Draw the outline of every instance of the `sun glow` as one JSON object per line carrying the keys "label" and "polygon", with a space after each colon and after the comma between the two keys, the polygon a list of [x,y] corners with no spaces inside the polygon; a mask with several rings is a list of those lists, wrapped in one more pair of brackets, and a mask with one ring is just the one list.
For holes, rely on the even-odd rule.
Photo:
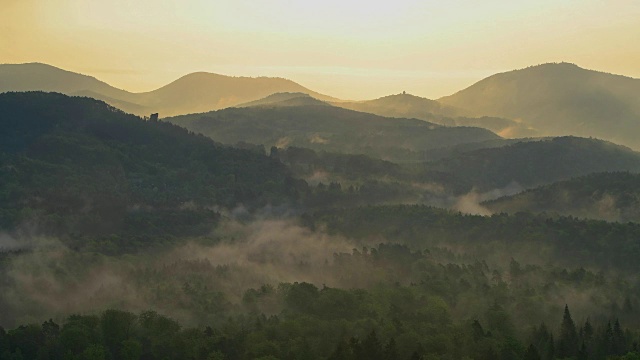
{"label": "sun glow", "polygon": [[483,1],[459,0],[446,2],[404,0],[391,2],[270,0],[261,2],[241,0],[140,1],[24,0],[5,0],[0,17],[0,63],[13,63],[38,61],[94,76],[119,87],[134,91],[151,90],[189,72],[204,71],[234,75],[287,77],[315,90],[348,99],[366,99],[404,90],[418,95],[434,98],[447,95],[492,73],[546,62],[567,61],[586,67],[640,78],[640,25],[640,2],[627,0],[599,1]]}

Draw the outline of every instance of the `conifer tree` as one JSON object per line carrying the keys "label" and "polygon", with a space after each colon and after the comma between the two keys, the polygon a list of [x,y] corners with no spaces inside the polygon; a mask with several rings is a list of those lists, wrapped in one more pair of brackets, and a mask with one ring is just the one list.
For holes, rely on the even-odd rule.
{"label": "conifer tree", "polygon": [[541,360],[540,354],[536,348],[533,344],[530,344],[525,353],[523,360]]}
{"label": "conifer tree", "polygon": [[575,324],[571,317],[568,305],[565,305],[563,320],[561,326],[557,349],[557,354],[558,358],[569,358],[574,356],[577,354],[578,346],[578,337]]}

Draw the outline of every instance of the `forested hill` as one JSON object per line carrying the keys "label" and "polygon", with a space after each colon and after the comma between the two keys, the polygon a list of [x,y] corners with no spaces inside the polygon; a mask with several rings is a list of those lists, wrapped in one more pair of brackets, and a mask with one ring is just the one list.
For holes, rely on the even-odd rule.
{"label": "forested hill", "polygon": [[490,216],[467,215],[447,210],[418,205],[394,205],[390,206],[371,206],[355,208],[335,209],[307,214],[303,217],[308,227],[325,229],[330,233],[357,239],[375,239],[380,242],[394,241],[416,248],[444,247],[462,259],[482,259],[490,263],[505,263],[511,258],[527,259],[529,263],[552,264],[556,266],[572,266],[598,270],[613,269],[634,274],[640,269],[637,259],[640,254],[637,240],[640,235],[640,224],[631,223],[623,224],[563,217],[551,219],[546,216],[523,213],[513,215],[497,214]]}
{"label": "forested hill", "polygon": [[460,144],[499,139],[497,135],[485,129],[468,127],[445,127],[414,119],[395,119],[324,105],[308,105],[304,106],[280,106],[237,108],[232,108],[206,113],[181,116],[165,119],[168,121],[208,136],[216,141],[231,144],[241,141],[268,146],[286,147],[291,146],[311,148],[311,149],[354,154],[364,154],[385,159],[412,160],[422,160],[430,150]]}
{"label": "forested hill", "polygon": [[510,119],[495,117],[461,117],[465,112],[455,107],[447,106],[436,101],[408,94],[391,95],[372,100],[356,102],[333,102],[332,105],[348,109],[370,113],[382,116],[402,118],[415,118],[446,126],[472,126],[485,128],[497,133],[502,136],[513,138],[518,137],[535,136],[536,132],[529,129],[525,125]]}
{"label": "forested hill", "polygon": [[241,203],[246,205],[285,202],[291,198],[293,189],[286,168],[280,163],[256,152],[224,147],[203,136],[195,135],[182,128],[167,123],[148,121],[122,112],[100,101],[52,93],[28,92],[0,94],[0,161],[0,230],[10,230],[26,222],[36,224],[40,231],[59,233],[110,234],[124,232],[152,236],[159,233],[183,235],[207,232],[216,216],[209,209],[213,206],[234,206]]}
{"label": "forested hill", "polygon": [[635,148],[640,148],[636,129],[640,123],[640,80],[627,77],[584,69],[569,63],[549,63],[494,75],[482,80],[463,90],[438,100],[442,104],[468,110],[467,116],[494,116],[518,119],[524,124],[538,131],[541,136],[552,136],[572,135],[586,137],[591,136],[604,139]]}
{"label": "forested hill", "polygon": [[613,171],[640,171],[640,154],[625,147],[601,140],[575,137],[560,137],[538,141],[521,142],[502,147],[481,149],[464,153],[426,164],[427,169],[446,173],[465,181],[480,190],[489,190],[506,186],[514,182],[526,187],[531,187],[585,175],[596,172]]}
{"label": "forested hill", "polygon": [[640,222],[640,174],[634,174],[626,172],[615,172],[611,173],[597,173],[532,189],[516,195],[501,198],[482,204],[493,211],[513,213],[523,211],[581,217],[624,222],[631,221]]}

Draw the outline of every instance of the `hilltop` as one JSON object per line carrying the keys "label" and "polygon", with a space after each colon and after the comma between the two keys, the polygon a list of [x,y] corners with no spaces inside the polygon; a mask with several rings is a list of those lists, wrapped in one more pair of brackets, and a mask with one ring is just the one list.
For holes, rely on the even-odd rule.
{"label": "hilltop", "polygon": [[564,63],[553,63],[535,66],[494,75],[482,80],[463,90],[438,100],[442,104],[462,109],[466,116],[494,116],[515,119],[537,131],[544,136],[554,136],[571,135],[600,138],[635,148],[640,148],[637,132],[640,121],[640,80],[623,76],[583,69],[574,64]]}
{"label": "hilltop", "polygon": [[0,92],[17,91],[40,91],[57,92],[69,95],[87,96],[104,101],[124,111],[142,116],[157,112],[164,116],[202,112],[224,108],[260,99],[273,93],[286,92],[304,93],[323,101],[335,101],[336,99],[310,90],[290,80],[280,78],[260,77],[256,78],[246,77],[234,77],[204,72],[197,72],[186,75],[158,89],[148,92],[134,93],[119,89],[92,77],[60,69],[50,65],[38,63],[0,65]]}

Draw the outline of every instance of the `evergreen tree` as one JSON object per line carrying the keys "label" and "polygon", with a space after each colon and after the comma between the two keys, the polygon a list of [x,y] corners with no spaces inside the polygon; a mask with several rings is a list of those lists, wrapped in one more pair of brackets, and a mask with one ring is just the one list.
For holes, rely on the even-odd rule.
{"label": "evergreen tree", "polygon": [[0,358],[5,351],[9,351],[9,339],[6,332],[2,326],[0,326]]}
{"label": "evergreen tree", "polygon": [[585,360],[589,359],[589,356],[587,348],[584,342],[583,341],[577,353],[576,359],[579,360]]}
{"label": "evergreen tree", "polygon": [[616,319],[613,329],[612,345],[613,355],[624,355],[627,351],[626,340],[618,319]]}
{"label": "evergreen tree", "polygon": [[523,360],[541,360],[540,354],[536,348],[533,344],[530,344],[525,353]]}
{"label": "evergreen tree", "polygon": [[543,321],[539,327],[534,329],[532,339],[532,343],[538,350],[540,356],[542,360],[550,360],[554,359],[555,349],[554,345],[554,341],[552,333],[548,330],[546,326]]}
{"label": "evergreen tree", "polygon": [[557,349],[557,354],[558,358],[569,358],[574,356],[577,354],[578,346],[578,337],[575,324],[571,317],[568,305],[565,305],[563,320],[561,326]]}
{"label": "evergreen tree", "polygon": [[485,333],[483,328],[479,322],[478,320],[474,320],[471,326],[472,328],[472,332],[475,343],[479,341],[485,337]]}

